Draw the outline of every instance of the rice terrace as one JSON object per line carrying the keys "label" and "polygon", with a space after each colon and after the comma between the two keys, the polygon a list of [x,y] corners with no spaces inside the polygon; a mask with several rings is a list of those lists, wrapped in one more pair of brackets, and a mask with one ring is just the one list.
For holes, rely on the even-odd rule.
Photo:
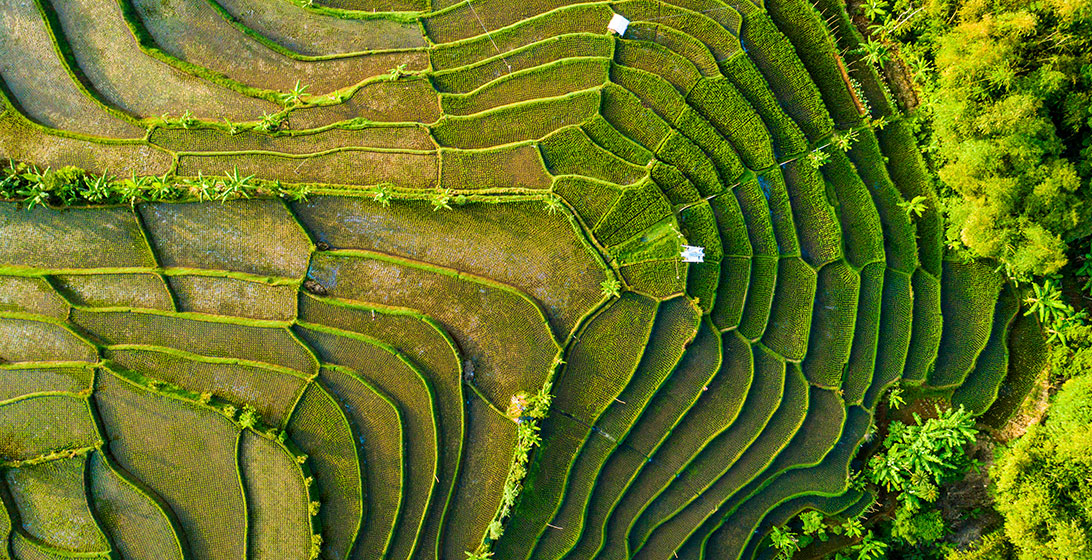
{"label": "rice terrace", "polygon": [[942,432],[953,450],[1027,412],[1057,337],[1048,319],[1075,310],[958,235],[944,156],[923,146],[915,115],[931,90],[914,84],[912,58],[898,54],[899,27],[919,16],[910,0],[0,0],[0,559],[108,558],[116,560],[933,558],[898,553],[896,520],[931,519],[964,452],[922,459],[922,471],[879,474],[901,437]]}

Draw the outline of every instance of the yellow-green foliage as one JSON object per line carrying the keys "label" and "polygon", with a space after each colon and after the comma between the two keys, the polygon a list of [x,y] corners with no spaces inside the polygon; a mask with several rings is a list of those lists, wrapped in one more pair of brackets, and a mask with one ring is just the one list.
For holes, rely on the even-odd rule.
{"label": "yellow-green foliage", "polygon": [[1005,517],[1005,535],[1015,548],[1017,558],[1083,559],[1092,557],[1092,487],[1087,475],[1092,468],[1092,415],[1088,404],[1092,401],[1092,378],[1087,375],[1069,380],[1057,394],[1055,403],[1045,424],[1034,426],[1009,449],[1005,451],[991,475],[997,483],[997,508]]}

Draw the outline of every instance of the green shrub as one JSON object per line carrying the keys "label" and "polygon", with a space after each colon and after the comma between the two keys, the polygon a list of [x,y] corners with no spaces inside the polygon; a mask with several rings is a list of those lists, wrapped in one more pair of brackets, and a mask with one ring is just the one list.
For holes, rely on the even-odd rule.
{"label": "green shrub", "polygon": [[1092,557],[1092,482],[1087,478],[1092,466],[1092,424],[1087,403],[1092,401],[1092,384],[1084,377],[1067,382],[1056,398],[1059,408],[1053,409],[1044,426],[1034,426],[1009,449],[1004,452],[990,475],[997,483],[996,508],[1005,518],[1004,534],[1014,546],[1018,559],[1086,559]]}

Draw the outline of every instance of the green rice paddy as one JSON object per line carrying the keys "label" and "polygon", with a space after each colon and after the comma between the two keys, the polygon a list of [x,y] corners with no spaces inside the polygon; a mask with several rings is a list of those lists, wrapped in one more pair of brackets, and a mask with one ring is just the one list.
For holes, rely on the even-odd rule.
{"label": "green rice paddy", "polygon": [[[0,6],[0,156],[41,170],[75,166],[133,189],[106,204],[0,202],[0,558],[231,559],[463,559],[470,552],[503,560],[756,558],[771,527],[806,509],[850,517],[869,503],[847,480],[886,391],[899,383],[960,402],[996,424],[1012,413],[1043,350],[1037,327],[1019,315],[1015,291],[991,265],[948,260],[934,191],[912,135],[876,69],[840,56],[863,41],[835,0],[634,0],[575,2],[555,0],[11,0]],[[682,244],[704,247],[704,263],[681,262]],[[539,393],[552,395],[548,415],[533,418],[531,403]],[[631,20],[622,37],[606,31],[613,13]],[[899,205],[920,195],[929,202],[919,217]],[[808,160],[818,150],[830,158],[819,168]]]}

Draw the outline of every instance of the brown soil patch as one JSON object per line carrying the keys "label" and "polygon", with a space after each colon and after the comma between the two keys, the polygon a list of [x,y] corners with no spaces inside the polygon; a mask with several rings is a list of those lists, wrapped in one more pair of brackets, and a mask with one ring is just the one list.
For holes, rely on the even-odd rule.
{"label": "brown soil patch", "polygon": [[1051,387],[1045,375],[1040,375],[1039,379],[1022,406],[1002,428],[991,431],[990,436],[1000,443],[1007,443],[1020,437],[1033,425],[1040,423],[1047,412]]}

